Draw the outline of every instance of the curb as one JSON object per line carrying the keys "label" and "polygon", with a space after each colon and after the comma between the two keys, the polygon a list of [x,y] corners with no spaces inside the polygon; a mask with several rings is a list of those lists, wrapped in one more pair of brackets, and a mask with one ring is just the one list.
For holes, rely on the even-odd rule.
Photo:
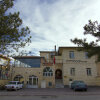
{"label": "curb", "polygon": [[75,96],[79,95],[79,96],[92,95],[100,95],[100,93],[78,93],[80,92],[72,93],[60,93],[62,94],[58,93],[50,93],[52,94],[48,93],[34,93],[36,92],[30,94],[26,93],[0,93],[0,96],[54,96],[67,95],[71,95]]}

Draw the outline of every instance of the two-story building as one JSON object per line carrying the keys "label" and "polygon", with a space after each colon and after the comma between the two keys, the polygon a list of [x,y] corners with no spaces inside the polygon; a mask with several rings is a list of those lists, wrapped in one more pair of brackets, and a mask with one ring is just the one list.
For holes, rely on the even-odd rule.
{"label": "two-story building", "polygon": [[59,47],[58,51],[40,51],[40,56],[21,56],[15,57],[13,58],[16,59],[14,65],[11,70],[12,76],[12,80],[18,80],[24,83],[25,87],[30,88],[62,88],[67,85],[69,85],[69,82],[75,80],[82,80],[88,85],[94,86],[96,85],[100,85],[100,77],[99,79],[100,71],[99,72],[100,68],[99,69],[100,64],[98,63],[96,63],[96,56],[89,58],[88,59],[87,52],[83,51],[78,51],[78,48],[80,47]]}

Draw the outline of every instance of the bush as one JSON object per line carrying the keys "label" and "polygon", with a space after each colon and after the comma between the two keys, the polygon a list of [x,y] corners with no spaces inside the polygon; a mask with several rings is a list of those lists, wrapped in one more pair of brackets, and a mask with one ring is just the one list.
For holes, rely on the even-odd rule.
{"label": "bush", "polygon": [[4,85],[0,85],[0,90],[4,90],[5,88],[5,86]]}

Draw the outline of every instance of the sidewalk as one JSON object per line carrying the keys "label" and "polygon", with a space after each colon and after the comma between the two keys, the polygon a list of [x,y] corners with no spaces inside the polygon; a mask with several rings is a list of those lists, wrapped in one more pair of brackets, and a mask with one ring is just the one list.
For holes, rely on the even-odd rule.
{"label": "sidewalk", "polygon": [[68,88],[55,88],[51,89],[53,88],[39,89],[23,89],[16,91],[8,91],[4,90],[0,91],[0,96],[50,96],[65,95],[100,95],[100,87],[89,87],[88,91],[86,92],[82,91],[78,91],[76,92]]}

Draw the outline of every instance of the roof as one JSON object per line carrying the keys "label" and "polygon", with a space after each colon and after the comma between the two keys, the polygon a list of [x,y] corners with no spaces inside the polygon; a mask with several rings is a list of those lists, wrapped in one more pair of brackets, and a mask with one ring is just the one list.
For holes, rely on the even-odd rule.
{"label": "roof", "polygon": [[73,47],[70,46],[68,47],[59,47],[58,52],[61,54],[64,49],[75,49],[82,48],[84,47],[80,47],[72,46]]}
{"label": "roof", "polygon": [[41,66],[41,59],[43,58],[44,60],[44,57],[36,56],[17,56],[13,57],[13,58],[25,64],[25,66],[28,66],[32,68],[32,67],[36,68]]}
{"label": "roof", "polygon": [[12,58],[17,59],[23,59],[21,58],[26,59],[32,58],[33,59],[39,58],[39,59],[44,57],[36,56],[15,56]]}
{"label": "roof", "polygon": [[73,46],[70,46],[66,47],[58,47],[61,48],[84,48],[82,47]]}
{"label": "roof", "polygon": [[54,53],[56,51],[40,51],[40,53]]}

